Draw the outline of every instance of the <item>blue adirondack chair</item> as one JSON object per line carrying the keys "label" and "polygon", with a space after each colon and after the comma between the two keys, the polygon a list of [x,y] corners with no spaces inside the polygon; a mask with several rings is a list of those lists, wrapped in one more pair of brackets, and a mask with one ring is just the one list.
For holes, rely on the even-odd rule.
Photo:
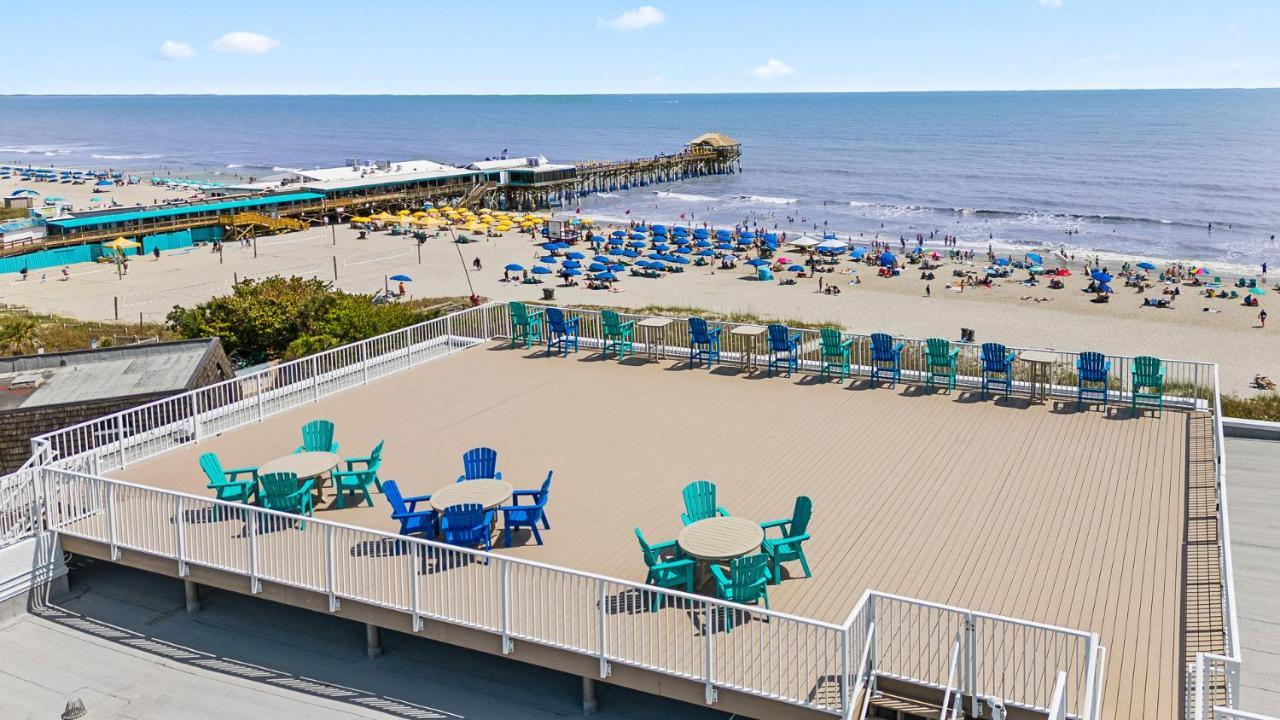
{"label": "blue adirondack chair", "polygon": [[[762,544],[762,551],[770,559],[771,581],[776,584],[781,581],[781,563],[797,560],[801,563],[806,578],[811,577],[811,572],[802,545],[810,536],[807,530],[812,511],[812,500],[806,496],[801,496],[796,499],[792,517],[760,523],[765,532],[765,538]],[[776,528],[782,537],[770,538],[768,531]]]}
{"label": "blue adirondack chair", "polygon": [[[512,505],[497,508],[503,513],[503,523],[504,545],[510,548],[512,543],[511,532],[514,528],[525,527],[530,529],[538,545],[544,544],[537,525],[541,522],[544,528],[549,530],[550,526],[545,511],[552,479],[553,471],[549,471],[547,476],[539,490],[515,490],[512,495]],[[520,497],[528,497],[532,502],[527,505],[520,505]]]}
{"label": "blue adirondack chair", "polygon": [[[260,487],[258,497],[263,508],[306,516],[311,516],[313,511],[313,502],[312,493],[314,480],[309,479],[300,483],[295,473],[282,472],[259,475]],[[305,521],[300,521],[299,529],[305,528]]]}
{"label": "blue adirondack chair", "polygon": [[689,484],[682,491],[685,509],[681,516],[684,525],[689,525],[700,520],[711,518],[717,515],[726,517],[730,515],[727,510],[716,504],[716,485],[703,479]]}
{"label": "blue adirondack chair", "polygon": [[[437,533],[438,513],[429,505],[430,495],[403,497],[396,482],[392,480],[386,480],[383,484],[383,493],[392,509],[392,518],[400,524],[399,534],[409,536],[420,536],[433,540]],[[417,509],[421,503],[426,509]]]}
{"label": "blue adirondack chair", "polygon": [[301,430],[303,444],[295,449],[294,453],[309,452],[328,452],[337,453],[339,444],[333,440],[334,434],[334,424],[327,420],[314,420],[305,424]]}
{"label": "blue adirondack chair", "polygon": [[463,455],[464,474],[459,476],[457,482],[463,482],[468,480],[487,479],[502,479],[501,471],[496,471],[497,451],[483,446],[467,450]]}
{"label": "blue adirondack chair", "polygon": [[959,348],[952,347],[950,341],[940,338],[928,338],[926,342],[926,353],[925,357],[926,371],[926,389],[932,388],[934,382],[940,378],[945,379],[947,391],[955,389]]}
{"label": "blue adirondack chair", "polygon": [[689,365],[690,369],[696,366],[699,359],[704,359],[709,371],[720,358],[720,338],[721,328],[710,329],[706,320],[699,317],[689,317],[688,324],[690,339],[690,346]]}
{"label": "blue adirondack chair", "polygon": [[1011,391],[1013,375],[1013,364],[1017,356],[1003,345],[998,343],[984,343],[981,347],[982,373],[981,397],[987,399],[988,389],[993,385],[1002,387],[1007,398]]}
{"label": "blue adirondack chair", "polygon": [[529,309],[524,303],[512,300],[509,304],[509,310],[512,326],[512,342],[514,346],[523,340],[526,348],[530,348],[533,343],[542,341],[543,313],[541,309]]}
{"label": "blue adirondack chair", "polygon": [[851,373],[851,347],[853,343],[853,338],[845,339],[839,329],[827,327],[820,330],[822,363],[818,379],[825,379],[830,376],[833,370],[837,370],[841,381],[845,380]]}
{"label": "blue adirondack chair", "polygon": [[[696,564],[694,560],[684,557],[676,541],[671,541],[649,544],[645,539],[639,528],[635,528],[635,533],[643,553],[645,563],[648,569],[645,583],[655,587],[681,589],[691,594],[694,590]],[[650,610],[655,613],[665,595],[660,593],[650,593]]]}
{"label": "blue adirondack chair", "polygon": [[[215,499],[230,502],[253,503],[256,497],[259,479],[257,468],[251,467],[224,469],[215,453],[209,452],[200,456],[199,463],[208,480],[208,488],[215,491]],[[241,480],[241,476],[249,479]]]}
{"label": "blue adirondack chair", "polygon": [[769,324],[768,329],[768,354],[767,373],[770,378],[775,369],[785,363],[788,378],[798,368],[799,350],[801,335],[797,333],[793,333],[783,324]]}
{"label": "blue adirondack chair", "polygon": [[633,339],[636,324],[634,320],[623,322],[617,312],[610,310],[602,310],[601,316],[603,340],[602,355],[607,357],[611,350],[615,352],[619,360],[623,359],[626,355],[633,352]]}
{"label": "blue adirondack chair", "polygon": [[[770,561],[766,555],[760,553],[733,559],[727,572],[719,565],[712,565],[711,570],[716,583],[718,596],[725,600],[741,604],[755,604],[763,599],[766,609],[770,608],[767,589],[770,575],[769,567]],[[734,624],[735,611],[727,610],[724,615],[726,631],[731,630]]]}
{"label": "blue adirondack chair", "polygon": [[1081,352],[1077,360],[1077,374],[1078,378],[1077,395],[1077,410],[1082,408],[1087,396],[1096,397],[1100,396],[1104,407],[1108,406],[1109,398],[1109,375],[1111,364],[1102,353],[1091,351]]}
{"label": "blue adirondack chair", "polygon": [[373,502],[368,490],[369,485],[373,485],[382,492],[382,485],[378,473],[381,462],[381,453],[384,441],[379,441],[369,456],[345,459],[346,470],[336,470],[331,473],[331,479],[337,494],[336,503],[337,508],[344,508],[346,494],[360,492],[369,506],[373,507]]}
{"label": "blue adirondack chair", "polygon": [[871,335],[871,383],[879,382],[882,373],[889,373],[891,385],[895,385],[900,380],[901,372],[901,354],[905,344],[901,342],[894,343],[892,336],[885,333],[876,333]]}
{"label": "blue adirondack chair", "polygon": [[440,532],[446,544],[475,548],[483,547],[485,551],[491,550],[491,540],[494,512],[474,503],[469,503],[449,506],[442,513],[440,519]]}
{"label": "blue adirondack chair", "polygon": [[558,308],[547,308],[545,312],[547,321],[547,355],[553,354],[558,347],[563,357],[567,356],[571,347],[574,352],[578,352],[579,324],[579,318],[566,318],[563,311]]}
{"label": "blue adirondack chair", "polygon": [[1163,385],[1165,377],[1165,369],[1162,362],[1159,358],[1148,356],[1140,356],[1134,358],[1131,370],[1131,410],[1136,413],[1140,403],[1146,406],[1153,406],[1162,411],[1163,403]]}

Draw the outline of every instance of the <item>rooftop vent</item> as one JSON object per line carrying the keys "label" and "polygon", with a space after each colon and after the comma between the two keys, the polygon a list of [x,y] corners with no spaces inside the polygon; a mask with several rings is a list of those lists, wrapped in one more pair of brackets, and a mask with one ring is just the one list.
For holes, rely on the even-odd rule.
{"label": "rooftop vent", "polygon": [[34,389],[40,386],[44,380],[43,376],[39,374],[23,374],[12,378],[9,383],[9,388],[14,389]]}

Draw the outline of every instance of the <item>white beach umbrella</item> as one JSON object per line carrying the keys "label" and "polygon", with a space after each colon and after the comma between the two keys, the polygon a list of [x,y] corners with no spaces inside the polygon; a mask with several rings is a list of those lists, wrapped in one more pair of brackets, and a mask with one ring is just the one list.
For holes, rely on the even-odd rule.
{"label": "white beach umbrella", "polygon": [[820,245],[822,241],[808,236],[802,235],[802,236],[787,241],[787,244],[792,246],[805,249],[812,248]]}

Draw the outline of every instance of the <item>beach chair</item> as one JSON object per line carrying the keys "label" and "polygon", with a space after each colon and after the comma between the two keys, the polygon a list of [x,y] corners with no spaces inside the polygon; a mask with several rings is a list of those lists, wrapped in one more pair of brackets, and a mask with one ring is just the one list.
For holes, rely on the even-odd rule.
{"label": "beach chair", "polygon": [[607,357],[611,349],[616,351],[618,360],[622,359],[629,353],[633,353],[633,339],[635,331],[635,320],[622,322],[617,312],[610,310],[602,310],[601,315],[604,344],[602,350],[603,355]]}
{"label": "beach chair", "polygon": [[[421,536],[428,539],[435,539],[437,532],[438,513],[429,505],[430,495],[403,497],[395,480],[388,480],[383,483],[383,493],[392,509],[392,518],[399,523],[399,534],[409,536]],[[420,503],[426,509],[417,509]]]}
{"label": "beach chair", "polygon": [[714,365],[720,358],[720,338],[721,328],[710,329],[706,320],[699,317],[689,317],[688,324],[690,336],[689,365],[690,369],[694,368],[700,358],[706,361],[709,371]]}
{"label": "beach chair", "polygon": [[469,503],[447,506],[439,518],[440,533],[445,543],[462,547],[478,548],[482,546],[485,551],[491,550],[491,540],[494,512],[476,503]]}
{"label": "beach chair", "polygon": [[[247,467],[224,469],[215,453],[210,452],[200,455],[199,464],[208,481],[207,488],[213,490],[217,500],[229,502],[253,503],[256,498],[259,480],[257,468]],[[249,479],[238,479],[245,476]]]}
{"label": "beach chair", "polygon": [[[548,500],[553,471],[549,471],[539,490],[515,490],[512,495],[512,505],[497,508],[503,513],[503,525],[504,543],[506,547],[512,547],[511,532],[513,528],[526,527],[530,529],[538,545],[544,544],[537,527],[540,522],[545,529],[550,529],[549,521],[546,516],[545,509]],[[520,497],[528,497],[532,503],[528,505],[520,505]]]}
{"label": "beach chair", "polygon": [[830,376],[833,370],[838,370],[840,381],[843,382],[851,373],[851,347],[853,343],[853,338],[845,339],[839,329],[827,327],[820,329],[821,345],[821,363],[819,379],[823,380]]}
{"label": "beach chair", "polygon": [[776,368],[785,363],[788,378],[798,366],[799,345],[801,337],[799,333],[793,333],[784,325],[771,323],[768,327],[768,351],[767,374],[770,378]]}
{"label": "beach chair", "polygon": [[327,420],[312,420],[304,425],[301,430],[303,444],[297,447],[293,453],[310,452],[328,452],[337,453],[339,444],[333,440],[334,432],[334,424]]}
{"label": "beach chair", "polygon": [[[311,516],[313,511],[313,500],[312,493],[314,480],[309,479],[300,483],[296,473],[283,472],[263,474],[259,476],[260,486],[258,497],[263,508],[296,514],[302,516]],[[298,529],[305,529],[305,521],[301,521]]]}
{"label": "beach chair", "polygon": [[[638,527],[634,530],[642,551],[645,563],[648,569],[645,584],[663,588],[681,589],[689,593],[694,592],[694,585],[696,565],[695,561],[684,557],[676,541],[671,541],[649,544]],[[650,612],[656,612],[661,602],[666,596],[662,593],[650,593]]]}
{"label": "beach chair", "polygon": [[464,474],[458,477],[457,482],[463,482],[468,480],[487,479],[502,479],[502,473],[496,470],[497,451],[486,447],[477,447],[466,451],[463,456]]}
{"label": "beach chair", "polygon": [[686,526],[698,521],[718,516],[729,517],[728,511],[716,504],[716,485],[703,479],[689,484],[682,491],[685,509],[681,516],[682,522]]}
{"label": "beach chair", "polygon": [[[775,584],[781,581],[781,563],[791,561],[800,561],[806,578],[811,577],[811,571],[803,550],[803,543],[809,539],[807,527],[812,511],[812,500],[805,496],[801,496],[796,499],[792,517],[760,523],[766,534],[761,547],[765,555],[769,558],[771,571],[771,582]],[[777,528],[782,537],[770,539],[768,530]]]}
{"label": "beach chair", "polygon": [[1109,404],[1109,375],[1111,364],[1102,353],[1091,351],[1081,352],[1077,360],[1077,410],[1082,409],[1087,396],[1097,397],[1100,395],[1104,408]]}
{"label": "beach chair", "polygon": [[1148,356],[1140,356],[1134,358],[1131,370],[1131,409],[1136,414],[1140,404],[1149,407],[1154,407],[1160,412],[1163,407],[1163,385],[1165,377],[1165,369],[1162,362],[1159,358]]}
{"label": "beach chair", "polygon": [[539,309],[530,310],[523,302],[511,301],[509,307],[512,326],[512,344],[516,345],[523,340],[526,349],[536,342],[541,342],[543,325],[543,311]]}
{"label": "beach chair", "polygon": [[368,490],[369,485],[374,485],[381,493],[382,485],[377,473],[380,467],[383,442],[379,441],[369,456],[345,459],[346,470],[334,470],[330,475],[336,494],[336,507],[340,509],[345,506],[346,494],[360,492],[370,507],[374,504]]}
{"label": "beach chair", "polygon": [[981,347],[982,374],[981,397],[986,400],[989,389],[993,385],[1002,387],[1007,398],[1011,392],[1013,373],[1013,363],[1017,356],[1003,345],[998,343],[984,343]]}
{"label": "beach chair", "polygon": [[936,379],[946,379],[946,388],[949,392],[956,387],[957,363],[959,348],[953,348],[949,340],[938,338],[927,338],[926,343],[925,363],[926,367],[926,389],[931,389]]}
{"label": "beach chair", "polygon": [[[715,580],[718,597],[727,601],[742,604],[757,604],[762,598],[766,609],[770,608],[767,588],[769,583],[770,572],[769,568],[770,560],[763,552],[731,560],[728,571],[717,565],[711,565],[711,571]],[[733,628],[736,611],[726,608],[724,612],[724,625],[726,632]]]}
{"label": "beach chair", "polygon": [[882,373],[889,373],[891,386],[895,386],[900,379],[901,373],[901,353],[905,343],[900,342],[894,343],[892,336],[884,333],[873,333],[871,337],[871,380],[873,384],[879,381]]}
{"label": "beach chair", "polygon": [[563,311],[558,308],[546,308],[545,313],[547,324],[547,355],[553,354],[556,348],[560,349],[562,356],[567,357],[571,347],[574,352],[578,352],[579,318],[566,318]]}

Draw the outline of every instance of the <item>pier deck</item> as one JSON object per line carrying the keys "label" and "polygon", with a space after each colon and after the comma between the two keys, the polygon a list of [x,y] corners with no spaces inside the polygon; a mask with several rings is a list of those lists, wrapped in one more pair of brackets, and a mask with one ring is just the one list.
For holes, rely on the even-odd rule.
{"label": "pier deck", "polygon": [[[1098,633],[1108,652],[1103,709],[1105,718],[1175,717],[1179,711],[1184,652],[1182,551],[1188,487],[1196,470],[1195,448],[1211,443],[1212,423],[1202,414],[1167,410],[1159,417],[1128,418],[1126,412],[1075,412],[1071,402],[1027,407],[1021,400],[978,402],[976,394],[925,395],[912,386],[869,388],[865,383],[817,385],[811,377],[767,378],[726,369],[688,371],[676,360],[654,363],[601,361],[590,351],[560,359],[491,343],[128,467],[112,475],[133,482],[207,495],[195,458],[216,451],[226,466],[257,465],[298,445],[298,428],[313,417],[334,420],[343,454],[360,455],[385,438],[383,478],[396,479],[406,493],[430,493],[456,479],[463,450],[481,444],[499,449],[499,468],[515,486],[533,488],[554,468],[546,545],[521,544],[501,554],[642,582],[645,569],[631,528],[640,527],[651,540],[673,539],[680,528],[680,488],[696,479],[710,479],[719,487],[719,502],[735,515],[760,521],[789,516],[796,495],[810,495],[815,507],[808,548],[814,578],[790,577],[770,591],[774,610],[840,624],[867,588]],[[375,495],[375,507],[335,509],[328,491],[316,517],[394,531],[385,500]]]}

